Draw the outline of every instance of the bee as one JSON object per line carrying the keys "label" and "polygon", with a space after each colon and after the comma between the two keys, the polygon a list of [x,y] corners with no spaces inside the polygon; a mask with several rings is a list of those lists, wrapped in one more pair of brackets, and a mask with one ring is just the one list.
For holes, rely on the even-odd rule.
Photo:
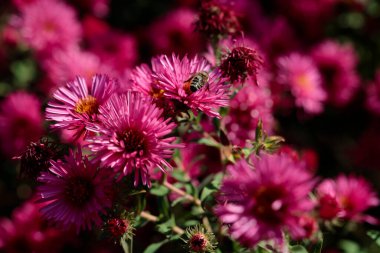
{"label": "bee", "polygon": [[202,71],[192,75],[189,79],[184,82],[183,89],[187,92],[185,93],[190,94],[195,92],[199,90],[208,82],[209,76],[207,72],[203,71]]}

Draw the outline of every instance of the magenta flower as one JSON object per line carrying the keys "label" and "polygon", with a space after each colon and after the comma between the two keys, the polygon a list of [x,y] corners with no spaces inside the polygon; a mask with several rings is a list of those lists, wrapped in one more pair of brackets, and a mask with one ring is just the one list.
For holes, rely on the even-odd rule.
{"label": "magenta flower", "polygon": [[181,59],[177,56],[173,54],[171,58],[165,55],[160,56],[156,60],[157,64],[153,68],[154,73],[153,76],[158,80],[159,86],[164,90],[164,94],[167,98],[178,100],[184,105],[189,108],[195,113],[199,110],[210,116],[216,117],[220,117],[219,113],[214,110],[228,104],[228,93],[229,87],[223,83],[224,79],[221,77],[221,73],[217,70],[211,71],[210,66],[205,59],[202,59],[196,56],[192,59],[190,59],[186,56]]}
{"label": "magenta flower", "polygon": [[321,85],[321,77],[311,58],[294,53],[289,56],[280,58],[278,61],[279,71],[278,75],[279,83],[283,84],[289,87],[291,92],[295,99],[296,106],[303,108],[308,113],[314,114],[323,112],[323,104],[326,99],[327,95]]}
{"label": "magenta flower", "polygon": [[109,166],[115,169],[115,172],[121,172],[120,177],[130,174],[134,174],[134,184],[137,185],[141,179],[142,184],[150,186],[149,171],[150,167],[157,167],[166,172],[165,167],[171,168],[171,166],[165,159],[170,158],[173,153],[173,149],[182,146],[171,143],[177,138],[167,136],[175,128],[175,124],[163,119],[161,110],[152,104],[152,100],[135,92],[128,91],[124,94],[114,94],[105,105],[100,106],[99,110],[101,115],[100,119],[102,124],[92,124],[92,130],[100,133],[100,136],[92,136],[87,139],[90,142],[89,147],[95,152],[96,160],[100,160],[104,166]]}
{"label": "magenta flower", "polygon": [[328,93],[328,99],[330,103],[336,106],[343,106],[350,102],[360,86],[360,79],[356,70],[356,66],[358,61],[358,57],[353,46],[349,44],[341,45],[334,41],[327,41],[322,43],[313,49],[312,54],[313,59],[321,73],[323,84]]}
{"label": "magenta flower", "polygon": [[223,122],[226,128],[228,137],[234,145],[238,145],[242,147],[247,145],[247,140],[254,140],[255,136],[255,131],[259,120],[262,120],[263,126],[265,131],[270,134],[274,125],[274,118],[272,114],[272,109],[273,103],[270,91],[266,86],[256,86],[252,81],[236,94],[234,98],[230,100],[230,106],[228,114],[223,120]]}
{"label": "magenta flower", "polygon": [[229,229],[232,237],[248,247],[252,247],[262,240],[273,240],[281,245],[283,231],[288,231],[293,238],[302,237],[306,232],[299,222],[299,218],[304,214],[313,208],[313,203],[307,196],[312,189],[314,182],[312,175],[307,172],[301,163],[297,163],[290,157],[283,154],[279,155],[269,155],[265,154],[258,158],[256,157],[252,159],[253,167],[244,160],[228,167],[229,177],[225,178],[222,184],[221,191],[221,198],[224,202],[219,204],[216,209],[216,213],[220,220],[224,223],[230,224]]}
{"label": "magenta flower", "polygon": [[47,53],[49,56],[56,48],[61,48],[61,49],[70,47],[78,43],[81,35],[81,30],[79,22],[76,19],[76,15],[74,9],[60,1],[50,0],[39,0],[41,1],[36,1],[25,8],[22,11],[23,24],[21,28],[21,32],[29,46],[38,52]]}
{"label": "magenta flower", "polygon": [[46,221],[41,216],[39,209],[40,206],[32,201],[26,202],[21,206],[15,209],[12,214],[12,219],[4,218],[0,218],[0,251],[8,253],[27,252],[36,252],[43,253],[60,252],[67,238],[70,238],[69,234],[64,233],[56,228],[47,225]]}
{"label": "magenta flower", "polygon": [[80,145],[77,152],[71,150],[69,155],[65,157],[65,161],[51,161],[50,172],[43,172],[38,179],[42,184],[38,189],[39,199],[38,201],[45,204],[40,211],[46,218],[55,222],[67,229],[73,228],[78,232],[83,229],[89,229],[94,225],[100,225],[102,221],[100,214],[105,212],[106,208],[111,207],[112,202],[109,196],[113,181],[113,177],[109,174],[110,170],[106,168],[99,168],[98,163],[90,162],[86,156],[82,156]]}
{"label": "magenta flower", "polygon": [[379,200],[371,186],[364,178],[356,177],[352,175],[349,176],[339,175],[336,180],[326,179],[318,186],[317,191],[319,202],[319,213],[322,219],[344,218],[345,219],[359,222],[364,221],[371,223],[377,223],[376,219],[368,215],[362,214],[369,208],[379,205]]}
{"label": "magenta flower", "polygon": [[41,104],[37,97],[31,94],[20,91],[11,94],[7,96],[0,106],[0,147],[2,152],[8,156],[13,157],[11,156],[20,155],[31,141],[37,141],[42,135],[44,131],[43,126],[43,117],[41,111]]}
{"label": "magenta flower", "polygon": [[[74,80],[78,76],[85,78],[86,82],[91,82],[93,76],[99,73],[106,73],[111,76],[115,76],[115,71],[109,66],[105,64],[99,59],[96,55],[86,51],[83,51],[76,47],[65,50],[57,50],[51,57],[47,58],[42,61],[42,65],[51,81],[52,85],[60,86]],[[50,87],[46,90],[51,90],[55,87]]]}
{"label": "magenta flower", "polygon": [[104,104],[115,90],[117,85],[115,80],[110,79],[107,75],[94,75],[92,82],[91,90],[88,90],[87,83],[83,77],[77,77],[75,81],[66,83],[67,85],[58,89],[53,95],[53,100],[49,102],[46,111],[46,117],[48,120],[57,121],[52,126],[56,128],[64,128],[76,131],[75,136],[79,137],[83,134],[87,135],[86,124],[93,122],[97,122],[99,114],[99,106]]}

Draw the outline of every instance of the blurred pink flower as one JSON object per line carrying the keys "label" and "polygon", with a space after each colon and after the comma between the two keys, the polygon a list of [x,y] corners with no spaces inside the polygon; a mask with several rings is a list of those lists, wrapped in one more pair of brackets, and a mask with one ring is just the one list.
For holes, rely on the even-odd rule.
{"label": "blurred pink flower", "polygon": [[221,199],[223,202],[218,205],[215,212],[223,223],[230,224],[229,230],[232,237],[244,245],[252,247],[262,240],[270,240],[272,239],[280,245],[283,243],[283,231],[288,231],[293,238],[301,237],[307,233],[299,221],[301,216],[312,209],[314,204],[309,198],[308,195],[312,189],[314,182],[311,175],[303,168],[302,164],[294,162],[291,158],[285,155],[269,155],[265,154],[260,157],[255,157],[252,159],[253,167],[243,160],[227,168],[230,175],[223,180],[221,190]]}
{"label": "blurred pink flower", "polygon": [[371,207],[378,206],[379,204],[379,200],[371,186],[364,178],[351,175],[350,176],[340,175],[335,180],[329,179],[324,180],[317,188],[317,193],[319,201],[319,215],[324,219],[343,218],[349,220],[360,222],[365,221],[373,224],[378,223],[376,219],[368,215],[365,215],[364,212]]}
{"label": "blurred pink flower", "polygon": [[218,70],[210,71],[211,67],[206,60],[197,56],[191,59],[186,56],[181,59],[174,54],[170,57],[163,55],[157,58],[156,57],[157,63],[153,69],[154,72],[153,77],[158,80],[158,86],[163,90],[166,97],[177,100],[190,109],[196,114],[198,110],[199,110],[210,116],[221,118],[219,114],[215,109],[217,109],[228,104],[228,100],[229,86],[224,84],[221,74]]}
{"label": "blurred pink flower", "polygon": [[246,140],[254,140],[255,136],[255,131],[259,120],[262,120],[264,130],[269,134],[271,133],[274,125],[274,118],[272,114],[272,108],[273,102],[271,98],[270,90],[264,86],[257,86],[252,83],[248,83],[245,87],[238,92],[230,101],[229,113],[224,117],[223,122],[226,128],[228,137],[233,144],[245,147],[247,144]]}
{"label": "blurred pink flower", "polygon": [[43,117],[41,111],[41,104],[36,96],[22,91],[18,91],[7,96],[0,106],[0,147],[3,153],[11,157],[11,156],[20,155],[31,141],[37,141],[42,136],[44,131],[43,126]]}
{"label": "blurred pink flower", "polygon": [[182,166],[185,171],[194,182],[197,182],[200,177],[204,177],[213,173],[220,171],[222,167],[220,152],[217,148],[191,142],[193,143],[186,143],[186,148],[180,150]]}
{"label": "blurred pink flower", "polygon": [[104,17],[108,14],[109,10],[109,8],[110,0],[70,0],[71,3],[75,5],[78,9],[88,12],[98,17]]}
{"label": "blurred pink flower", "polygon": [[20,10],[26,9],[27,8],[31,5],[32,5],[39,1],[40,0],[12,0],[12,4],[17,8]]}
{"label": "blurred pink flower", "polygon": [[22,10],[21,16],[22,14],[23,23],[21,28],[21,32],[28,45],[39,53],[46,55],[51,55],[53,51],[70,47],[77,44],[80,41],[81,31],[80,25],[76,18],[75,10],[71,7],[59,1],[53,0],[39,0],[30,5],[26,8]]}
{"label": "blurred pink flower", "polygon": [[95,154],[96,160],[100,160],[104,166],[108,166],[114,168],[115,172],[120,172],[120,178],[126,175],[133,174],[135,187],[141,181],[143,185],[150,185],[150,178],[149,169],[152,167],[157,167],[166,172],[165,166],[170,169],[173,167],[166,161],[166,158],[171,158],[174,149],[182,146],[174,143],[176,137],[168,137],[175,127],[175,123],[170,123],[168,118],[166,121],[162,116],[162,110],[153,105],[152,100],[136,92],[128,91],[126,93],[113,95],[106,104],[99,107],[100,117],[101,124],[93,124],[90,129],[101,134],[97,136],[90,136],[87,140],[90,148]]}
{"label": "blurred pink flower", "polygon": [[86,81],[83,77],[77,77],[75,81],[66,83],[68,84],[60,88],[54,92],[52,100],[48,104],[46,111],[46,119],[57,122],[53,124],[53,128],[64,128],[70,130],[75,130],[75,138],[79,138],[83,133],[85,136],[89,133],[86,129],[87,124],[93,122],[97,122],[99,114],[99,107],[104,104],[117,88],[117,81],[109,78],[107,75],[97,75],[93,76],[92,84],[89,90]]}
{"label": "blurred pink flower", "polygon": [[263,48],[263,50],[267,55],[267,57],[273,61],[279,56],[288,54],[289,52],[293,51],[298,48],[300,43],[296,36],[294,29],[284,17],[278,17],[265,24],[264,22],[260,36],[260,44]]}
{"label": "blurred pink flower", "polygon": [[93,225],[100,225],[102,221],[100,214],[105,213],[106,208],[111,207],[112,202],[109,195],[113,182],[113,178],[108,168],[99,168],[99,164],[88,160],[87,156],[82,156],[82,152],[79,145],[77,151],[71,150],[69,155],[65,157],[65,161],[51,161],[51,166],[48,172],[42,172],[38,179],[42,184],[38,189],[38,201],[45,204],[40,210],[44,217],[59,224],[61,226],[66,229],[74,228],[78,232],[84,229],[91,229]]}
{"label": "blurred pink flower", "polygon": [[41,218],[39,210],[39,205],[37,205],[31,201],[29,201],[13,211],[11,220],[4,218],[0,219],[0,251],[8,253],[27,252],[31,252],[48,253],[59,252],[65,241],[65,235],[60,231],[54,228],[47,226],[47,222]]}
{"label": "blurred pink flower", "polygon": [[195,27],[194,25],[196,14],[193,10],[186,8],[180,8],[170,12],[163,17],[153,22],[147,31],[147,36],[155,54],[168,54],[173,52],[181,55],[182,56],[186,54],[194,55],[198,52],[202,50],[203,42],[200,35],[194,32]]}
{"label": "blurred pink flower", "polygon": [[278,75],[278,82],[289,87],[290,90],[295,99],[296,106],[303,108],[305,112],[313,114],[320,113],[323,111],[323,103],[326,99],[327,95],[321,84],[321,76],[312,59],[308,57],[293,52],[291,55],[279,58],[278,63],[279,70]]}
{"label": "blurred pink flower", "polygon": [[102,63],[103,64],[111,66],[114,70],[121,75],[123,74],[125,70],[134,66],[138,58],[138,47],[136,39],[133,35],[129,34],[113,29],[105,22],[90,16],[84,19],[83,23],[83,27],[86,45],[86,49],[98,56]]}
{"label": "blurred pink flower", "polygon": [[81,50],[77,47],[75,47],[65,50],[58,50],[50,57],[43,60],[42,63],[43,68],[45,69],[49,79],[49,83],[44,84],[43,90],[44,90],[48,93],[54,89],[69,82],[74,81],[77,76],[85,78],[86,82],[91,83],[92,77],[97,73],[106,73],[112,77],[116,77],[115,71],[111,67],[107,65],[103,62],[94,54],[90,52]]}
{"label": "blurred pink flower", "polygon": [[312,57],[321,74],[324,87],[328,93],[328,99],[330,103],[336,106],[343,106],[351,101],[358,89],[360,80],[356,71],[356,67],[358,60],[355,50],[352,45],[348,44],[342,45],[334,41],[326,41],[312,49]]}

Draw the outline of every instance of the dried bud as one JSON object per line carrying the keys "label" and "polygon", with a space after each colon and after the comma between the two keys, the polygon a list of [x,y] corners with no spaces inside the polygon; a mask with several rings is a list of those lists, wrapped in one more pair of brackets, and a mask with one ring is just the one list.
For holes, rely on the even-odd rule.
{"label": "dried bud", "polygon": [[201,7],[199,13],[199,17],[196,23],[196,30],[205,34],[208,36],[216,38],[223,36],[229,35],[233,35],[237,33],[241,30],[240,24],[235,14],[231,9],[226,6],[223,6],[213,0],[202,1]]}
{"label": "dried bud", "polygon": [[102,230],[105,232],[107,237],[111,238],[116,241],[119,241],[120,238],[131,238],[133,234],[134,227],[133,226],[134,221],[133,219],[133,215],[129,213],[124,212],[120,217],[114,217],[110,218],[106,221],[104,226]]}
{"label": "dried bud", "polygon": [[217,241],[216,243],[215,236],[210,232],[206,232],[203,226],[199,225],[192,228],[188,228],[186,231],[186,237],[188,237],[184,240],[187,244],[188,248],[191,252],[203,252],[201,253],[210,252],[214,252],[216,247]]}
{"label": "dried bud", "polygon": [[29,178],[34,179],[41,173],[39,172],[47,171],[50,166],[50,160],[56,160],[60,155],[60,151],[57,145],[45,138],[44,138],[36,142],[31,142],[28,146],[26,150],[19,158],[21,162],[20,176]]}
{"label": "dried bud", "polygon": [[235,83],[244,83],[248,77],[252,77],[257,85],[257,71],[263,63],[263,59],[259,56],[255,50],[247,47],[240,46],[232,49],[232,51],[227,54],[222,61],[220,68],[224,77],[229,78],[230,82]]}

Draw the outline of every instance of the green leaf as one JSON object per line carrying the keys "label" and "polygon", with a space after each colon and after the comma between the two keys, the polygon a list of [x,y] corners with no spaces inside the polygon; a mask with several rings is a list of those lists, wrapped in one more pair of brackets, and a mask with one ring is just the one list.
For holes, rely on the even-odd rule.
{"label": "green leaf", "polygon": [[217,147],[217,148],[221,147],[221,144],[214,140],[215,139],[209,138],[202,138],[200,139],[199,139],[198,143],[201,144],[202,144],[213,147]]}
{"label": "green leaf", "polygon": [[171,207],[173,207],[185,200],[187,199],[184,197],[180,197],[171,202]]}
{"label": "green leaf", "polygon": [[170,176],[171,176],[177,180],[177,181],[181,182],[185,182],[185,183],[190,181],[190,179],[184,171],[179,169],[177,169],[173,171]]}
{"label": "green leaf", "polygon": [[197,220],[187,220],[183,225],[183,226],[188,227],[195,226],[199,224],[199,221]]}
{"label": "green leaf", "polygon": [[290,252],[293,253],[308,253],[308,252],[303,246],[299,245],[294,245],[296,246],[290,246]]}
{"label": "green leaf", "polygon": [[380,246],[380,231],[371,230],[367,232],[367,235],[372,239],[373,239],[375,243],[379,246]]}
{"label": "green leaf", "polygon": [[361,252],[360,247],[357,243],[349,240],[343,240],[339,242],[339,247],[346,253],[359,253]]}
{"label": "green leaf", "polygon": [[32,60],[28,59],[26,60],[13,62],[10,67],[11,72],[14,76],[14,80],[15,84],[18,88],[26,88],[29,83],[30,82],[36,77],[36,73],[37,73],[35,64]]}
{"label": "green leaf", "polygon": [[156,227],[158,231],[159,232],[163,234],[167,234],[172,231],[173,226],[175,226],[175,221],[173,217],[172,217],[166,221],[167,222],[161,223],[156,225]]}
{"label": "green leaf", "polygon": [[215,175],[213,180],[212,180],[211,184],[215,189],[219,189],[220,188],[221,182],[223,178],[223,174],[224,173],[220,172],[216,174]]}
{"label": "green leaf", "polygon": [[145,249],[143,253],[153,253],[157,251],[160,247],[170,241],[167,239],[165,240],[160,242],[154,243],[150,245]]}
{"label": "green leaf", "polygon": [[216,192],[216,190],[215,189],[211,189],[207,187],[206,187],[204,188],[203,188],[200,198],[201,201],[203,202],[207,197]]}
{"label": "green leaf", "polygon": [[169,189],[161,185],[157,184],[155,185],[153,185],[150,191],[150,192],[152,195],[161,196],[165,196],[169,193]]}

